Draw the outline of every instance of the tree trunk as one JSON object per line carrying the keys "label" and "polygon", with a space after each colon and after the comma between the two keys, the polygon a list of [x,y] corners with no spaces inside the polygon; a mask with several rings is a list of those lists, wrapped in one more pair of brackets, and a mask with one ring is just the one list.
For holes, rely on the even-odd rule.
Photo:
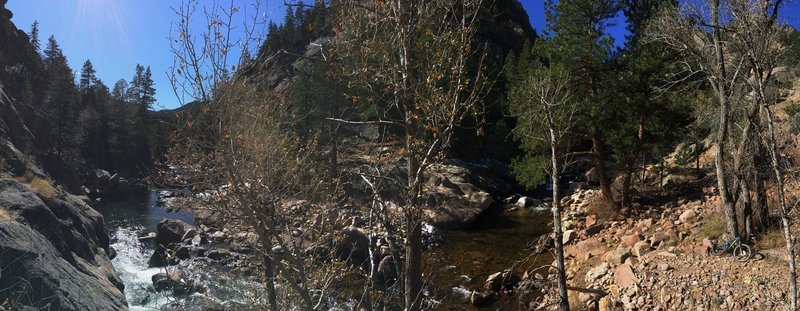
{"label": "tree trunk", "polygon": [[592,148],[592,152],[600,186],[600,189],[606,205],[613,208],[614,206],[614,200],[609,181],[606,172],[606,166],[602,151],[602,143],[600,139],[600,134],[595,130],[591,138],[593,147]]}
{"label": "tree trunk", "polygon": [[625,164],[625,169],[621,194],[621,207],[626,208],[631,204],[630,200],[631,180],[634,173],[636,157],[640,152],[638,151],[642,148],[644,133],[644,117],[643,115],[639,117],[637,140],[634,148],[628,156],[628,158]]}
{"label": "tree trunk", "polygon": [[[264,268],[266,280],[267,293],[269,306],[271,311],[279,311],[277,299],[277,295],[275,283],[275,275],[274,266],[270,257],[271,256],[264,256]],[[264,245],[268,247],[271,247],[271,245]]]}
{"label": "tree trunk", "polygon": [[724,168],[725,159],[725,141],[727,137],[729,115],[728,86],[727,87],[728,80],[725,67],[725,57],[723,53],[721,36],[719,27],[720,9],[720,0],[713,0],[711,8],[714,47],[719,77],[716,77],[716,90],[719,101],[720,108],[719,115],[719,127],[716,139],[715,169],[719,191],[726,216],[728,232],[734,237],[739,237],[737,217],[735,211],[735,206],[727,183],[727,179]]}
{"label": "tree trunk", "polygon": [[695,140],[695,144],[694,148],[695,162],[695,168],[696,174],[698,181],[701,177],[700,164],[700,141]]}
{"label": "tree trunk", "polygon": [[621,193],[621,199],[620,206],[623,208],[629,207],[630,203],[630,192],[632,176],[634,174],[632,165],[628,163],[625,164],[626,170],[623,177],[623,183]]}
{"label": "tree trunk", "polygon": [[421,258],[422,254],[421,231],[421,224],[417,217],[411,217],[415,219],[410,219],[410,226],[407,233],[406,251],[405,284],[406,293],[405,294],[405,300],[406,310],[411,311],[415,311],[420,310],[422,296],[421,293],[422,283],[421,274]]}
{"label": "tree trunk", "polygon": [[559,178],[561,170],[559,163],[560,156],[558,148],[559,144],[554,121],[553,115],[548,104],[543,103],[543,108],[546,117],[549,130],[549,140],[551,152],[551,169],[552,195],[553,201],[551,209],[553,217],[554,243],[556,256],[557,272],[557,279],[559,294],[559,310],[564,311],[569,311],[569,305],[564,260],[563,237],[561,222],[560,187]]}
{"label": "tree trunk", "polygon": [[768,162],[765,147],[760,140],[755,142],[755,149],[754,165],[755,169],[754,175],[755,191],[755,198],[754,202],[755,210],[759,218],[759,231],[766,232],[770,224],[766,187],[765,182],[768,178],[767,172]]}
{"label": "tree trunk", "polygon": [[[782,224],[785,242],[788,254],[789,264],[790,292],[790,302],[791,310],[797,310],[797,280],[796,261],[794,243],[790,225],[790,218],[788,208],[786,204],[784,182],[778,158],[778,150],[772,114],[770,109],[765,102],[764,107],[767,118],[767,124],[770,137],[769,143],[772,166],[775,174],[778,191],[778,197]],[[763,89],[759,89],[761,97],[763,101]],[[764,88],[760,84],[759,88]]]}
{"label": "tree trunk", "polygon": [[741,192],[740,196],[743,201],[743,214],[744,222],[745,238],[748,239],[752,237],[754,233],[753,222],[753,218],[752,199],[750,191],[749,181],[746,177],[741,180]]}

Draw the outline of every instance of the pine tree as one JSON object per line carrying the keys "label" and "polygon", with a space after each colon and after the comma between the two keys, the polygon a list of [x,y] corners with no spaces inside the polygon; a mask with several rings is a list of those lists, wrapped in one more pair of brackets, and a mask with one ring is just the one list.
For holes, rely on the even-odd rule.
{"label": "pine tree", "polygon": [[33,22],[31,26],[31,30],[29,34],[30,38],[30,41],[34,49],[37,53],[40,51],[39,27],[39,25],[38,20]]}
{"label": "pine tree", "polygon": [[74,81],[74,76],[63,53],[54,37],[50,36],[45,52],[44,65],[47,84],[43,109],[45,113],[44,124],[39,128],[42,133],[41,137],[52,137],[48,144],[67,161],[79,160],[77,143],[75,143],[74,126],[78,118],[78,114],[75,104],[77,100],[77,93]]}
{"label": "pine tree", "polygon": [[607,206],[614,206],[614,198],[608,176],[609,170],[606,161],[606,129],[613,118],[612,98],[615,94],[613,83],[614,55],[613,50],[614,39],[608,32],[608,28],[622,7],[620,0],[561,0],[556,3],[552,0],[545,1],[548,26],[556,52],[552,53],[549,60],[561,63],[570,68],[574,80],[573,84],[576,89],[575,96],[582,103],[581,114],[585,128],[581,129],[585,135],[591,142],[594,167],[599,180],[601,193]]}
{"label": "pine tree", "polygon": [[79,87],[81,91],[85,91],[94,86],[96,82],[96,75],[95,77],[96,72],[93,67],[92,63],[87,59],[83,65],[80,74],[80,82]]}
{"label": "pine tree", "polygon": [[[127,124],[129,136],[129,141],[128,152],[132,155],[134,166],[128,168],[133,173],[138,173],[150,166],[152,157],[151,156],[149,146],[149,109],[155,104],[155,92],[154,83],[152,79],[150,68],[137,64],[134,75],[126,92],[132,108],[128,111],[130,122]],[[121,92],[122,85],[120,85],[120,90],[116,90]]]}

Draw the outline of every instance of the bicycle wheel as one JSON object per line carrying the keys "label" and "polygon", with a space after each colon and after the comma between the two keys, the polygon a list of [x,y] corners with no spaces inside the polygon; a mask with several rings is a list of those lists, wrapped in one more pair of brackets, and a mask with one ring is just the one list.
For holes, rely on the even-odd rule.
{"label": "bicycle wheel", "polygon": [[743,262],[748,260],[751,256],[751,251],[749,246],[745,244],[739,244],[734,250],[734,255],[737,259],[738,260]]}
{"label": "bicycle wheel", "polygon": [[725,251],[726,249],[724,244],[722,245],[716,244],[718,245],[714,245],[711,249],[712,254],[716,256],[718,256],[722,255]]}

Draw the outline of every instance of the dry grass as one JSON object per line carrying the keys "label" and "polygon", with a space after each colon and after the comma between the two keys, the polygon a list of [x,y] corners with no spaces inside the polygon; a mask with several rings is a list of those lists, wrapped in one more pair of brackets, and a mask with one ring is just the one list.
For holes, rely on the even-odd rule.
{"label": "dry grass", "polygon": [[698,234],[698,240],[701,240],[705,238],[713,239],[717,239],[727,232],[727,222],[721,217],[708,217],[701,226],[701,230]]}
{"label": "dry grass", "polygon": [[35,177],[31,171],[26,171],[26,173],[22,176],[15,178],[15,180],[21,183],[29,184]]}
{"label": "dry grass", "polygon": [[588,215],[596,215],[598,219],[598,223],[610,221],[618,219],[620,216],[619,212],[615,208],[614,206],[608,204],[599,192],[591,196],[587,196],[585,199],[586,209]]}
{"label": "dry grass", "polygon": [[15,217],[13,213],[9,211],[6,207],[0,206],[0,221],[10,221],[14,219]]}
{"label": "dry grass", "polygon": [[35,177],[31,180],[30,185],[31,189],[42,198],[47,199],[51,199],[57,197],[57,191],[53,186],[51,182],[46,179]]}
{"label": "dry grass", "polygon": [[783,234],[782,228],[779,226],[775,226],[771,228],[760,237],[757,242],[758,249],[765,249],[782,248],[786,246]]}

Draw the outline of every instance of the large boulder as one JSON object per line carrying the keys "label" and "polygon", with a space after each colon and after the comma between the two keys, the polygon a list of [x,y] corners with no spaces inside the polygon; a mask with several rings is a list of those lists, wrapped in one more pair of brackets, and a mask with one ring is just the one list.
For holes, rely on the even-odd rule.
{"label": "large boulder", "polygon": [[77,197],[62,193],[55,197],[42,199],[28,187],[13,180],[0,180],[0,265],[3,269],[0,275],[0,297],[18,297],[11,302],[10,309],[24,309],[28,307],[55,310],[127,310],[123,284],[108,258],[109,240],[102,216]]}
{"label": "large boulder", "polygon": [[440,165],[428,172],[425,190],[428,196],[428,207],[425,211],[426,221],[435,227],[446,229],[455,229],[469,227],[478,217],[482,213],[493,204],[492,195],[471,183],[470,171],[464,167],[452,165]]}
{"label": "large boulder", "polygon": [[482,213],[492,205],[493,201],[492,196],[488,193],[469,183],[452,182],[446,178],[441,180],[437,185],[426,187],[430,195],[429,208],[425,210],[426,221],[437,228],[452,229],[464,228],[470,226],[477,218]]}
{"label": "large boulder", "polygon": [[369,260],[369,238],[361,229],[351,226],[347,226],[338,232],[334,239],[336,255],[339,259],[349,261],[358,265],[363,265],[368,268]]}
{"label": "large boulder", "polygon": [[184,238],[187,232],[193,231],[196,232],[198,231],[192,226],[181,220],[173,219],[163,219],[157,226],[155,239],[157,243],[164,246],[168,246],[171,244],[181,242]]}

